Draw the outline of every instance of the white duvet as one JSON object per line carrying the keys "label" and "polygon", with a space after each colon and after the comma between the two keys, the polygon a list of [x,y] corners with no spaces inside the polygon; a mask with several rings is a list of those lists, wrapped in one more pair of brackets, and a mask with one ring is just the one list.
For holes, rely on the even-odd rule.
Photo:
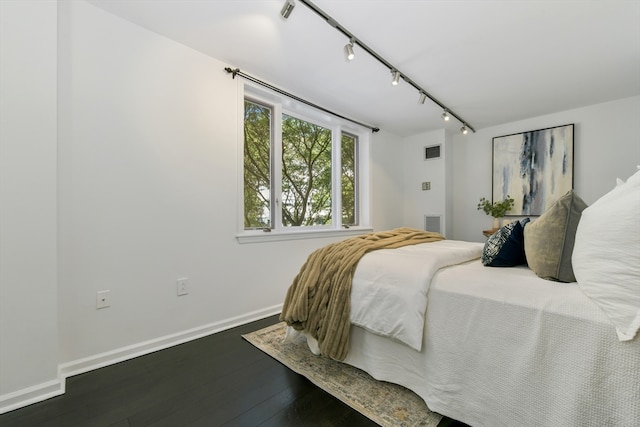
{"label": "white duvet", "polygon": [[427,305],[429,287],[436,272],[441,268],[466,262],[480,257],[484,244],[462,241],[444,240],[436,242],[419,244],[395,249],[384,249],[368,253],[360,261],[353,278],[351,294],[351,323],[373,333],[395,339],[418,351],[422,349],[424,321]]}
{"label": "white duvet", "polygon": [[403,385],[423,398],[431,410],[476,427],[638,427],[640,418],[640,335],[629,341],[618,341],[614,326],[603,311],[581,291],[577,283],[563,283],[540,279],[528,267],[498,268],[484,267],[479,259],[463,264],[438,270],[430,286],[428,308],[426,312],[422,349],[419,353],[399,341],[391,340],[358,327],[351,328],[349,353],[343,362],[364,370],[375,378]]}

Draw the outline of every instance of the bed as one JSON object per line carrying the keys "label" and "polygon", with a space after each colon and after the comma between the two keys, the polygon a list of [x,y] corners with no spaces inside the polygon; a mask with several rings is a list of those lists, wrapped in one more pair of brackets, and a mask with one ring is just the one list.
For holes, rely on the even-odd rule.
{"label": "bed", "polygon": [[[637,333],[640,316],[640,209],[640,174],[631,191],[619,184],[613,192],[617,199],[626,198],[623,207],[608,195],[588,208],[573,191],[559,203],[563,222],[557,225],[558,212],[547,212],[531,224],[520,222],[522,250],[533,259],[538,249],[546,259],[555,250],[549,241],[560,237],[560,251],[552,258],[555,265],[550,271],[544,260],[503,268],[486,267],[487,244],[446,240],[369,252],[362,256],[352,277],[347,352],[343,362],[362,369],[378,379],[403,385],[418,394],[432,410],[475,427],[520,426],[640,426],[640,339]],[[606,263],[608,247],[589,231],[595,228],[605,241],[612,239],[609,234],[603,236],[600,210],[605,212],[614,228],[624,228],[616,238],[616,262]],[[442,250],[465,253],[453,262],[449,257],[434,268],[425,267],[425,260]],[[427,282],[415,294],[394,296],[386,291],[408,283]],[[305,330],[311,351],[320,352],[318,342],[309,331]],[[424,310],[417,314],[412,304],[420,305],[424,302]],[[562,280],[547,276],[551,270],[566,280]],[[543,236],[541,248],[534,247],[539,235]],[[613,307],[607,300],[607,294],[614,294]],[[510,238],[516,225],[507,229]],[[559,237],[555,227],[564,229]]]}
{"label": "bed", "polygon": [[541,279],[526,267],[491,270],[476,260],[459,266],[445,268],[438,272],[431,285],[421,352],[357,326],[352,326],[349,354],[344,362],[365,370],[377,379],[398,383],[412,390],[424,399],[431,410],[474,426],[637,426],[640,419],[640,342],[620,342],[613,333],[607,317],[577,287]]}

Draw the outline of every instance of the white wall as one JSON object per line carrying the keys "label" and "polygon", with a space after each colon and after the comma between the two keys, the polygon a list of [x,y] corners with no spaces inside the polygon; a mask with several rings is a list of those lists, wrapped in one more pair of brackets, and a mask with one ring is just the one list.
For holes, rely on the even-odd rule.
{"label": "white wall", "polygon": [[[403,201],[404,211],[404,225],[424,230],[425,224],[425,215],[441,215],[441,232],[447,237],[451,238],[453,227],[453,221],[451,200],[452,192],[450,179],[454,161],[452,145],[452,136],[450,132],[443,130],[439,130],[418,134],[407,138],[403,141],[404,197]],[[425,146],[441,145],[441,158],[425,160],[424,156]],[[431,190],[422,190],[421,182],[430,182]]]}
{"label": "white wall", "polygon": [[[223,63],[115,17],[85,2],[70,2],[65,9],[69,32],[61,41],[61,73],[65,78],[60,95],[60,269],[60,307],[61,363],[66,363],[167,335],[257,313],[263,315],[278,308],[291,281],[308,254],[331,239],[250,244],[239,245],[235,239],[237,214],[238,138],[237,82],[225,72]],[[99,311],[95,307],[95,292],[109,289],[113,306]],[[176,297],[175,279],[190,277],[190,295]],[[377,195],[378,209],[385,226],[395,221],[385,213],[384,195]],[[381,150],[394,139],[388,135],[373,143]],[[394,178],[374,177],[380,185],[394,186]]]}
{"label": "white wall", "polygon": [[[323,238],[242,245],[236,241],[238,195],[238,83],[223,70],[227,65],[112,15],[84,2],[27,2],[3,2],[3,45],[2,260],[0,412],[12,408],[3,402],[26,403],[29,396],[47,397],[37,391],[61,369],[62,377],[278,312],[289,284],[310,252],[338,238]],[[382,132],[372,137],[371,184],[384,190],[372,195],[374,229],[402,226],[402,212],[397,208],[402,197],[402,169],[393,166],[401,138]],[[22,75],[5,61],[5,50],[19,61],[41,60],[39,73]],[[5,103],[5,88],[15,90],[30,88],[20,105]],[[111,308],[95,310],[96,291],[110,290]],[[176,297],[176,278],[190,277],[189,295]],[[58,107],[56,112],[56,61],[58,68]],[[58,225],[56,237],[56,172],[58,204]],[[35,35],[28,43],[14,36]],[[5,134],[17,142],[5,145]],[[58,147],[56,152],[56,113],[58,121]],[[30,15],[30,3],[39,15]],[[5,119],[14,124],[5,128]]]}
{"label": "white wall", "polygon": [[[57,329],[57,222],[56,85],[56,50],[57,14],[55,2],[31,2],[2,0],[0,4],[0,223],[0,407],[9,407],[19,401],[29,402],[34,396],[48,396],[61,390],[57,375],[58,334]],[[26,390],[19,398],[12,393],[17,390]]]}
{"label": "white wall", "polygon": [[372,216],[373,226],[376,231],[392,229],[397,227],[404,226],[404,213],[402,208],[404,199],[403,164],[403,142],[401,138],[382,130],[378,133],[374,134],[371,147],[372,155],[371,169],[372,207]]}
{"label": "white wall", "polygon": [[640,162],[640,97],[632,97],[620,100],[538,117],[479,130],[476,134],[456,135],[453,142],[455,159],[453,171],[454,205],[454,238],[462,240],[484,241],[481,230],[489,228],[492,219],[475,208],[481,196],[491,198],[492,137],[573,123],[575,124],[574,147],[574,187],[578,195],[589,205],[615,186],[617,176],[625,180],[636,171],[636,167]]}

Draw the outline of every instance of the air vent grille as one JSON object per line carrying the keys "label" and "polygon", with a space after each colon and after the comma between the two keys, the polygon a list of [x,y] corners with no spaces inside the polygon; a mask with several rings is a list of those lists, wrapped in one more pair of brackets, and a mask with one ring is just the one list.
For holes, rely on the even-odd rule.
{"label": "air vent grille", "polygon": [[425,160],[436,159],[441,157],[441,145],[434,145],[436,146],[431,146],[425,147],[425,151],[424,156]]}
{"label": "air vent grille", "polygon": [[440,233],[442,233],[441,228],[441,216],[439,215],[425,215],[425,230]]}

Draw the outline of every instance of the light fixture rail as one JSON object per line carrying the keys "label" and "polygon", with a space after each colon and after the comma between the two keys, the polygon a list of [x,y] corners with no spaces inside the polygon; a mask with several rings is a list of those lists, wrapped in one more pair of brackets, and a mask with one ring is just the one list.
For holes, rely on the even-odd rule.
{"label": "light fixture rail", "polygon": [[226,66],[225,71],[232,75],[233,80],[237,75],[247,80],[269,89],[280,94],[324,112],[356,124],[369,129],[374,133],[378,132],[380,129],[377,127],[369,125],[353,119],[349,118],[297,96],[243,72],[238,68],[233,69]]}
{"label": "light fixture rail", "polygon": [[[463,125],[462,129],[468,129],[475,133],[475,129],[465,120],[420,86],[413,80],[384,58],[340,24],[334,19],[310,1],[306,0],[298,0],[303,4],[325,20],[331,26],[348,38],[352,46],[356,44],[379,62],[389,69],[391,73],[398,73],[401,78],[416,89],[420,95],[420,103],[422,103],[423,95],[427,97],[451,116],[455,118]],[[295,4],[295,0],[287,0],[284,7],[289,6],[287,16],[282,15],[286,20]],[[394,79],[395,84],[398,82]]]}

